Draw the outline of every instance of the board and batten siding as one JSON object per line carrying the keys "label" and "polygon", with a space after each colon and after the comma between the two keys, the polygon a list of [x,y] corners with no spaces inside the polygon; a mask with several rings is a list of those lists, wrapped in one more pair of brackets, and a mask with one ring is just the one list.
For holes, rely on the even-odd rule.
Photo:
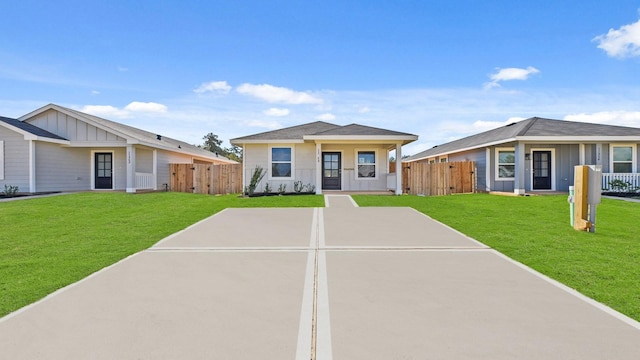
{"label": "board and batten siding", "polygon": [[79,142],[85,141],[90,142],[110,142],[119,143],[125,145],[127,140],[104,130],[98,128],[83,121],[55,110],[51,109],[31,119],[25,120],[31,124],[37,126],[59,136],[63,137],[69,140]]}
{"label": "board and batten siding", "polygon": [[42,142],[36,142],[35,146],[36,176],[36,191],[74,191],[89,190],[91,186],[91,180],[93,175],[91,169],[91,151],[87,148],[76,148],[62,147],[57,144]]}
{"label": "board and batten siding", "polygon": [[0,165],[2,168],[3,175],[0,179],[0,191],[4,191],[4,186],[17,186],[20,192],[29,192],[29,141],[25,140],[23,135],[0,126],[0,140],[3,144],[2,145],[3,160],[0,160]]}
{"label": "board and batten siding", "polygon": [[136,148],[136,172],[147,173],[153,173],[153,150],[151,149],[140,148]]}

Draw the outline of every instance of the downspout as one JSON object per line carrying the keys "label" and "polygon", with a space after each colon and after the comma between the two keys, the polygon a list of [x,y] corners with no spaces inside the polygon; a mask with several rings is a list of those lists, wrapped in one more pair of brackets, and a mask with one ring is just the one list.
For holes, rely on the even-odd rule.
{"label": "downspout", "polygon": [[35,148],[35,144],[34,140],[29,140],[29,193],[36,193],[36,159],[35,157],[36,153]]}

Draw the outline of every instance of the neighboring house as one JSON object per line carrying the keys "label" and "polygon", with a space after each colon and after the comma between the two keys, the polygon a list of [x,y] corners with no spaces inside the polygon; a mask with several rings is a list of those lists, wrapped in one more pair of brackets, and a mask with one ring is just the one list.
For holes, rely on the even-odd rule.
{"label": "neighboring house", "polygon": [[403,160],[404,163],[419,162],[476,161],[478,190],[513,192],[517,194],[523,194],[528,191],[568,191],[570,185],[573,185],[574,165],[601,165],[603,173],[603,189],[607,188],[610,181],[616,178],[640,186],[639,161],[640,128],[625,127],[547,119],[535,117],[437,146]]}
{"label": "neighboring house", "polygon": [[402,146],[417,140],[418,136],[411,134],[354,124],[342,126],[319,121],[310,123],[233,139],[230,143],[243,147],[243,189],[249,184],[254,168],[259,166],[266,170],[266,175],[259,187],[261,190],[267,182],[272,189],[277,189],[282,185],[286,185],[289,191],[293,190],[294,182],[298,181],[315,186],[316,194],[321,194],[323,190],[360,191],[378,191],[393,190],[398,194],[402,194],[402,185],[401,172],[389,174],[389,152],[395,149],[397,158],[402,157]]}
{"label": "neighboring house", "polygon": [[183,142],[53,104],[49,104],[17,119],[0,117],[0,191],[7,185],[18,186],[21,192],[74,191],[107,189],[131,192],[141,189],[161,189],[170,182],[169,163],[206,163],[210,164],[235,163],[229,159]]}

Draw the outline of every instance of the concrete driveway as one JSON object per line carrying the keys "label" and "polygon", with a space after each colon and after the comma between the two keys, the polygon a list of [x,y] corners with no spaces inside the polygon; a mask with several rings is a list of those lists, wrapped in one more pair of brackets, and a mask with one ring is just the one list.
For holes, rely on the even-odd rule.
{"label": "concrete driveway", "polygon": [[410,208],[356,208],[348,196],[328,196],[326,209],[228,209],[161,241],[153,247],[128,258],[19,311],[0,319],[0,359],[400,359],[637,359],[640,352],[640,324],[534,272],[525,267]]}

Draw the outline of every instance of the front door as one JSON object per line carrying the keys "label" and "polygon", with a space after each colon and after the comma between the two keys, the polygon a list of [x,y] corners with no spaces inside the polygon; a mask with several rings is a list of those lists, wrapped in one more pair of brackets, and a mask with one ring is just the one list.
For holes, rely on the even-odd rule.
{"label": "front door", "polygon": [[323,164],[322,167],[322,190],[341,190],[341,153],[337,152],[323,152],[322,155]]}
{"label": "front door", "polygon": [[113,187],[112,177],[113,153],[95,153],[94,163],[95,173],[95,189],[112,189]]}
{"label": "front door", "polygon": [[552,190],[551,177],[552,166],[551,159],[551,151],[533,151],[533,190]]}

